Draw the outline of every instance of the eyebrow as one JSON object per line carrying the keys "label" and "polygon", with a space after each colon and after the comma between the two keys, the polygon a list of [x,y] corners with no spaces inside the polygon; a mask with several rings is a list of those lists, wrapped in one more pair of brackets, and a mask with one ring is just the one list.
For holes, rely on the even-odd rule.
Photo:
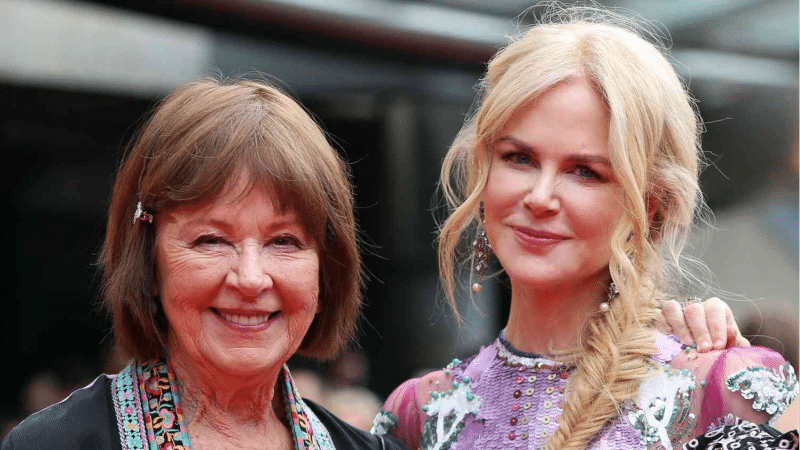
{"label": "eyebrow", "polygon": [[[191,226],[198,225],[209,225],[218,228],[228,230],[233,228],[233,224],[224,219],[207,218],[207,216],[202,217],[188,222],[186,224]],[[295,226],[301,226],[297,217],[285,217],[270,223],[267,227],[271,230]]]}
{"label": "eyebrow", "polygon": [[[572,162],[581,163],[594,163],[603,164],[609,167],[613,167],[609,159],[605,157],[601,156],[578,154],[571,154],[567,159]],[[536,154],[536,150],[532,147],[510,136],[502,136],[497,142],[509,142],[518,147],[528,152]]]}

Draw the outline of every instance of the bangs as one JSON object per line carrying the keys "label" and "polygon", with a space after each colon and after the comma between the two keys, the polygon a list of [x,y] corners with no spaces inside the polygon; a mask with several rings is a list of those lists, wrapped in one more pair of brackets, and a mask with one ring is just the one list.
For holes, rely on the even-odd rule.
{"label": "bangs", "polygon": [[[168,210],[181,206],[208,202],[222,195],[227,186],[242,176],[249,177],[249,186],[240,195],[244,196],[254,188],[262,188],[274,194],[273,206],[283,213],[293,210],[307,232],[314,236],[318,244],[322,244],[327,216],[326,187],[318,174],[321,160],[314,161],[314,156],[322,156],[322,148],[330,147],[320,131],[310,134],[294,120],[285,120],[286,111],[272,111],[260,103],[247,103],[203,112],[205,117],[195,117],[195,127],[187,127],[179,121],[168,128],[192,130],[181,135],[162,128],[159,145],[173,146],[172,151],[157,151],[148,164],[149,173],[144,178],[151,182],[142,188],[143,202],[150,205],[154,212]],[[311,120],[307,119],[312,129],[317,127]]]}

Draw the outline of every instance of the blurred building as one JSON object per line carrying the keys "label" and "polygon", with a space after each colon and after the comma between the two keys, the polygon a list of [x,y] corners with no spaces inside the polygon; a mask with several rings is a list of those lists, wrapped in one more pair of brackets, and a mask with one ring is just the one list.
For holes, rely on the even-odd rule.
{"label": "blurred building", "polygon": [[[366,265],[371,276],[359,342],[371,363],[370,387],[382,396],[420,368],[437,367],[491,340],[503,325],[508,301],[502,289],[490,284],[474,300],[464,295],[465,326],[459,329],[441,301],[435,263],[433,199],[440,162],[473,102],[476,83],[489,57],[532,17],[520,14],[531,2],[463,0],[165,0],[156,2],[8,0],[0,3],[0,145],[3,151],[2,239],[6,250],[1,331],[5,389],[0,396],[0,410],[14,410],[17,390],[29,376],[43,369],[75,366],[74,361],[97,361],[110,336],[109,323],[97,307],[99,280],[94,264],[101,241],[113,177],[122,149],[142,117],[160,96],[181,83],[203,76],[264,76],[293,93],[314,113],[352,164],[360,221],[367,243]],[[716,0],[617,0],[599,2],[608,6],[629,8],[670,30],[677,69],[688,79],[707,125],[703,143],[711,163],[701,182],[717,218],[717,229],[690,250],[705,260],[731,298],[753,299],[760,308],[783,308],[796,329],[798,309],[798,209],[797,190],[798,6],[796,1]],[[752,312],[752,303],[733,302],[740,317]]]}

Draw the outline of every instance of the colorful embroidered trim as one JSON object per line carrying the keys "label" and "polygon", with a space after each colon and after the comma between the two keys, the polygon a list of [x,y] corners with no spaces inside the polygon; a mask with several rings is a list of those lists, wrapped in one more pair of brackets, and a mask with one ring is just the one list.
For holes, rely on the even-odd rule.
{"label": "colorful embroidered trim", "polygon": [[118,374],[111,385],[113,399],[121,445],[123,450],[144,450],[144,443],[147,442],[144,423],[139,402],[139,395],[135,363],[131,364]]}
{"label": "colorful embroidered trim", "polygon": [[[184,423],[182,411],[176,389],[173,389],[175,378],[169,366],[162,360],[141,365],[132,363],[118,375],[112,384],[112,393],[120,436],[123,450],[171,450],[176,449],[191,450],[189,435]],[[148,413],[144,414],[142,404],[146,405]]]}
{"label": "colorful embroidered trim", "polygon": [[[152,361],[141,365],[134,362],[121,372],[112,383],[111,387],[122,450],[191,450],[190,438],[185,423],[174,374],[169,364],[163,361]],[[291,419],[291,427],[296,450],[335,450],[332,440],[327,430],[318,418],[302,400],[288,370],[284,365],[282,376],[282,389],[287,408],[287,414]]]}
{"label": "colorful embroidered trim", "polygon": [[148,414],[144,415],[147,432],[151,450],[162,450],[179,448],[185,450],[191,450],[190,438],[184,423],[184,419],[177,392],[173,387],[175,379],[170,367],[164,361],[154,361],[139,366],[138,380],[142,404],[148,406]]}
{"label": "colorful embroidered trim", "polygon": [[288,368],[284,365],[282,376],[284,396],[286,401],[287,413],[291,419],[291,429],[295,444],[296,450],[336,450],[326,429],[319,420],[310,408],[305,405],[294,384],[290,374]]}

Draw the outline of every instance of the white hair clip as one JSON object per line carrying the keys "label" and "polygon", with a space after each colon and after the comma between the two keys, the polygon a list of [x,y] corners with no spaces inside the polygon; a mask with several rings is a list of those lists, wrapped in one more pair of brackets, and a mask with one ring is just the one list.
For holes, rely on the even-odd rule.
{"label": "white hair clip", "polygon": [[137,204],[133,219],[134,225],[138,221],[144,221],[152,224],[153,219],[153,215],[150,213],[144,211],[142,207],[142,203],[140,200]]}

